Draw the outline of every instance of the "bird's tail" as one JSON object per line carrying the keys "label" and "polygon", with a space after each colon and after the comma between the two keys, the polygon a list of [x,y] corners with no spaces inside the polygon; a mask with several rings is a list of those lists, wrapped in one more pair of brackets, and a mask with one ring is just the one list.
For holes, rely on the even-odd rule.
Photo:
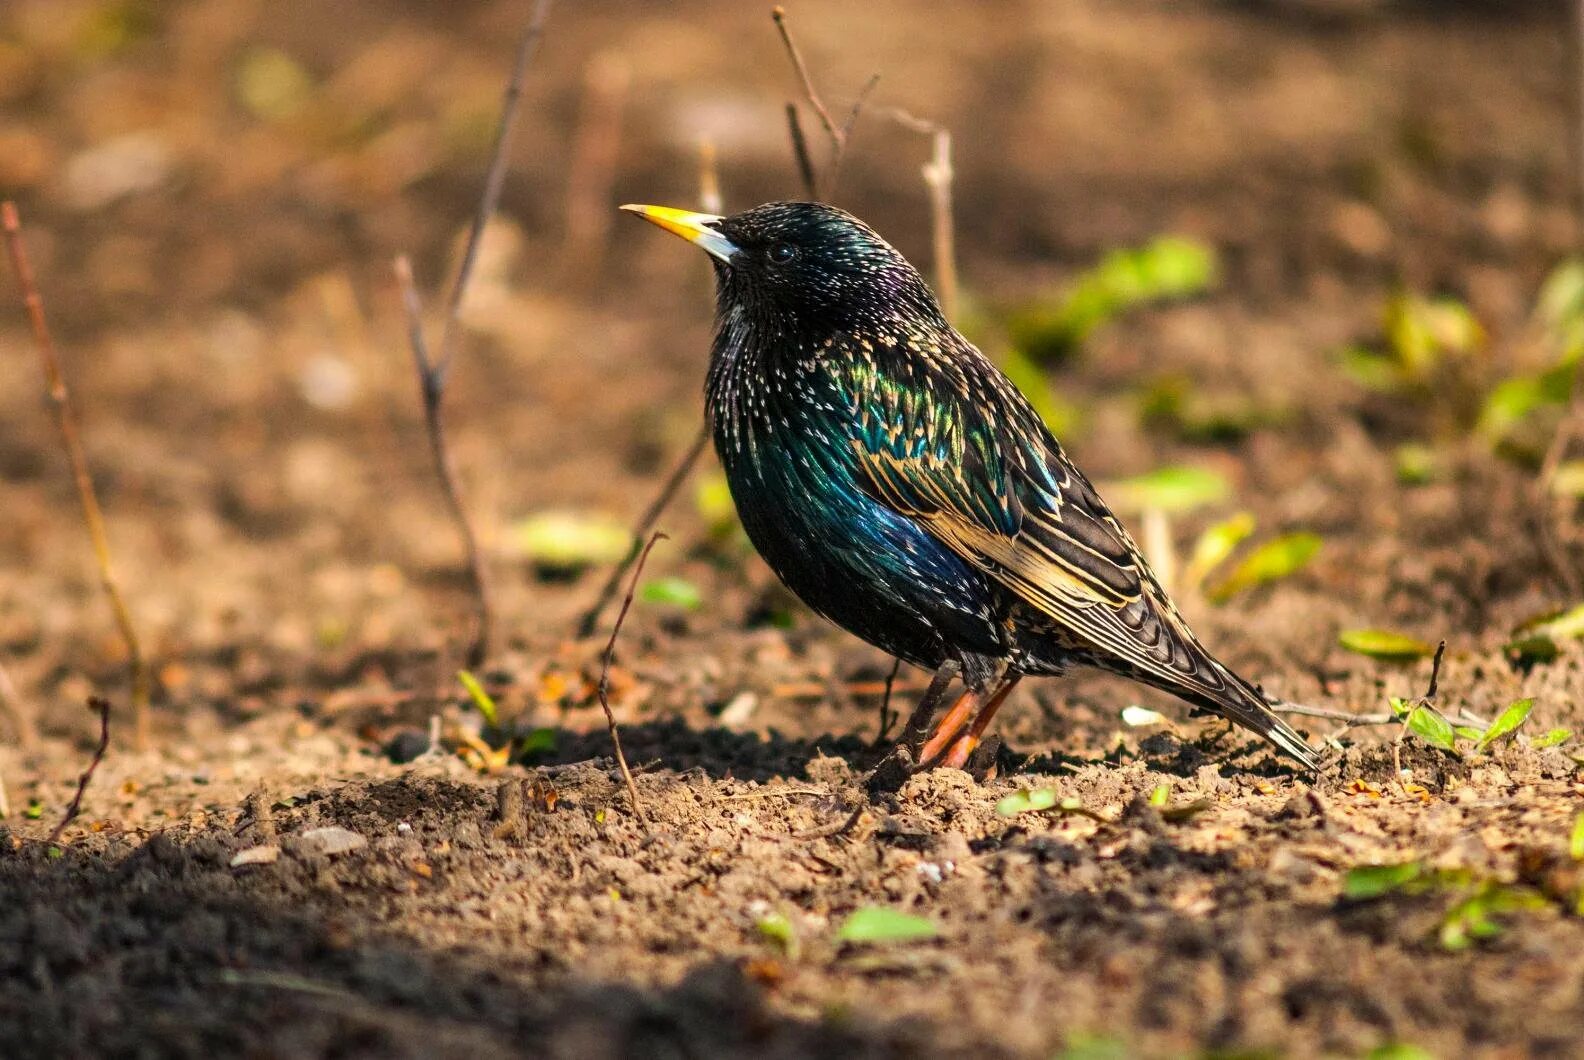
{"label": "bird's tail", "polygon": [[1271,710],[1271,703],[1256,687],[1218,663],[1212,663],[1225,679],[1224,685],[1213,692],[1204,688],[1186,689],[1180,686],[1166,689],[1189,703],[1227,719],[1257,734],[1277,749],[1312,772],[1319,769],[1319,756],[1297,732]]}

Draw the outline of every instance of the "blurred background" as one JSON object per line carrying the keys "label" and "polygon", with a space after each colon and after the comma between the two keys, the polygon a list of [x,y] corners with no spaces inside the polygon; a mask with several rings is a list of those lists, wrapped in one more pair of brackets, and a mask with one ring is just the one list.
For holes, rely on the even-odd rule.
{"label": "blurred background", "polygon": [[[1180,578],[1187,608],[1229,657],[1294,692],[1367,700],[1376,687],[1337,664],[1336,629],[1391,624],[1430,640],[1454,631],[1496,650],[1510,628],[1557,597],[1534,531],[1530,485],[1563,403],[1548,372],[1567,355],[1540,295],[1578,241],[1577,66],[1565,4],[1368,0],[1082,0],[944,5],[799,1],[788,12],[821,93],[840,114],[878,73],[833,195],[931,271],[926,138],[894,118],[898,108],[952,130],[963,327],[1014,372],[1092,475],[1113,484],[1134,528],[1152,511],[1151,550],[1188,553],[1245,511],[1254,541],[1323,540],[1273,587]],[[163,717],[233,721],[282,705],[324,704],[349,688],[413,687],[452,668],[468,611],[459,549],[435,488],[390,262],[408,252],[434,309],[473,211],[526,1],[10,0],[0,12],[0,195],[17,200],[82,417],[129,597],[157,664]],[[499,582],[504,646],[491,673],[528,712],[588,707],[587,684],[552,679],[588,662],[569,632],[662,476],[698,427],[710,329],[709,274],[691,250],[613,211],[620,201],[698,204],[701,141],[712,143],[727,210],[800,194],[782,108],[802,94],[762,4],[581,2],[558,5],[527,83],[506,188],[463,314],[466,330],[448,399],[457,464]],[[654,651],[627,709],[718,712],[745,686],[784,704],[755,718],[822,732],[859,729],[868,719],[818,693],[827,678],[882,672],[883,659],[799,610],[743,546],[709,459],[675,504],[635,619],[635,648]],[[53,705],[117,679],[120,651],[98,593],[11,280],[0,293],[0,656],[29,700]],[[1068,736],[1090,693],[1055,690],[1025,737]],[[381,733],[408,709],[382,704],[356,717]],[[89,724],[49,708],[45,728]],[[1501,384],[1528,394],[1491,411]]]}

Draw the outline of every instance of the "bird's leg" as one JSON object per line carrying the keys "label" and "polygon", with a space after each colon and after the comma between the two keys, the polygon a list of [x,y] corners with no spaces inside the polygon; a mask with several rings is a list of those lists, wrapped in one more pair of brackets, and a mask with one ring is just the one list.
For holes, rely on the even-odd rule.
{"label": "bird's leg", "polygon": [[927,766],[944,752],[972,717],[980,702],[979,694],[966,689],[936,727],[918,755],[920,766]]}
{"label": "bird's leg", "polygon": [[945,752],[940,764],[949,767],[964,768],[972,752],[977,748],[989,723],[1021,679],[1022,674],[1014,674],[1007,677],[984,704],[967,733],[955,740]]}
{"label": "bird's leg", "polygon": [[953,660],[943,664],[932,677],[929,686],[921,697],[907,723],[898,738],[898,746],[907,748],[912,753],[924,739],[936,711],[948,692],[950,686],[960,672],[960,665]]}

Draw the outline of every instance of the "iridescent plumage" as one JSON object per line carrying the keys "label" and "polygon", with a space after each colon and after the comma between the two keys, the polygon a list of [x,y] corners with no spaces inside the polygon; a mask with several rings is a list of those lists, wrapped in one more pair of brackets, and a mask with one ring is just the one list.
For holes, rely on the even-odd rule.
{"label": "iridescent plumage", "polygon": [[1315,753],[1271,711],[1260,692],[1213,658],[1192,634],[1129,536],[1014,385],[946,321],[922,276],[863,222],[835,208],[812,203],[773,203],[730,217],[695,222],[717,263],[720,314],[706,393],[715,441],[743,525],[759,552],[794,593],[828,619],[901,659],[933,670],[956,663],[969,687],[981,691],[1017,675],[1054,675],[1081,664],[1124,674],[1247,727],[1308,767]]}

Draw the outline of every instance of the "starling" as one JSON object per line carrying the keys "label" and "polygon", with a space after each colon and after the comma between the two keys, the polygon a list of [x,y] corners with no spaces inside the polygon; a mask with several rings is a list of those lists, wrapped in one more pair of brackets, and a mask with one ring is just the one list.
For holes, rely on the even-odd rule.
{"label": "starling", "polygon": [[1124,675],[1251,730],[1310,770],[1317,766],[1316,753],[1274,713],[1260,690],[1214,658],[1192,633],[1129,535],[1022,394],[996,366],[949,324],[921,274],[869,226],[840,209],[811,202],[778,202],[722,217],[656,206],[623,206],[708,252],[717,276],[718,318],[705,396],[713,437],[741,521],[752,543],[789,589],[819,614],[895,657],[936,673],[920,712],[932,711],[958,677],[965,689],[920,751],[919,764],[964,765],[1011,688],[1025,675],[1058,675],[1082,665]]}

